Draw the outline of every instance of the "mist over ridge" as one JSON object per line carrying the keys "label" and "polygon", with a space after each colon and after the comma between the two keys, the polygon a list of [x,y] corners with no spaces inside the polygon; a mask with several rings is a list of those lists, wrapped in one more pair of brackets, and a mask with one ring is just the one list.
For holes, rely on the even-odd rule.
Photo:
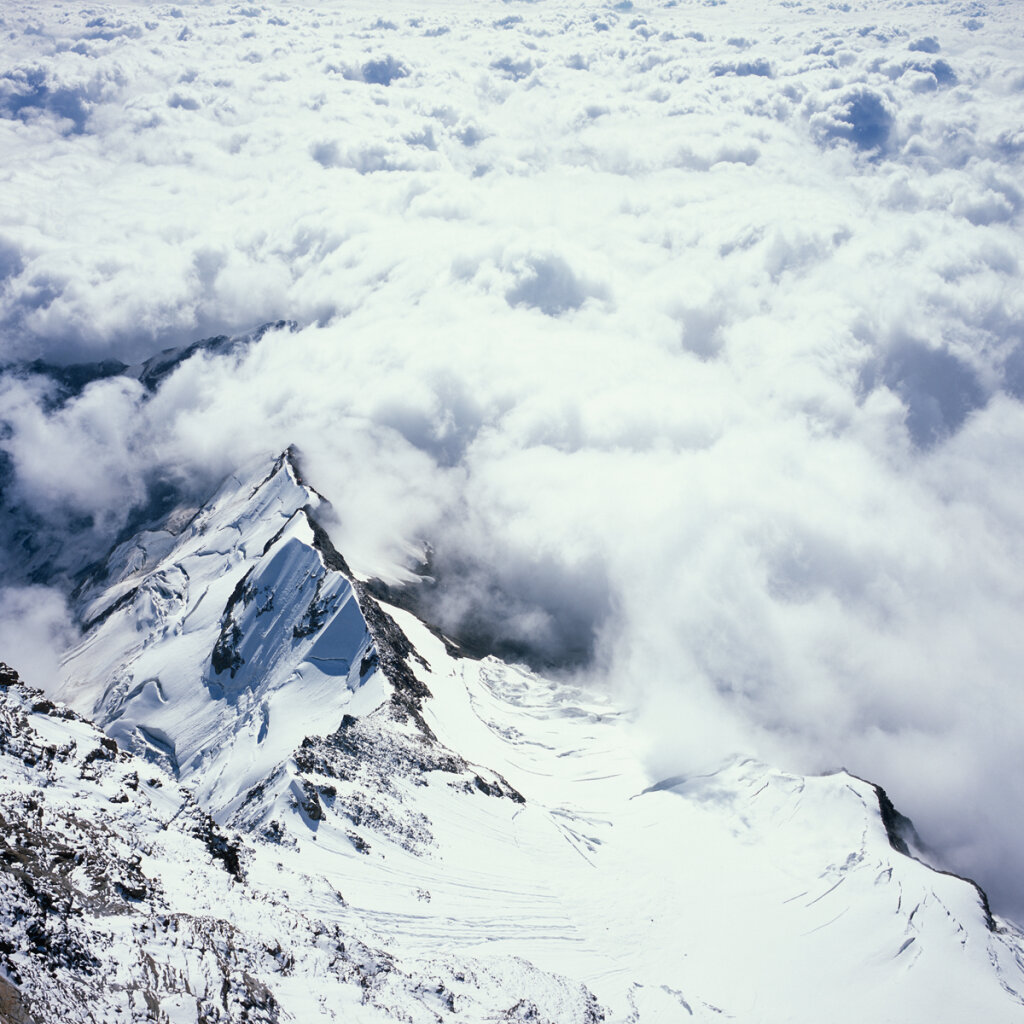
{"label": "mist over ridge", "polygon": [[[249,458],[298,446],[310,482],[332,502],[331,537],[357,573],[398,585],[420,570],[433,576],[419,607],[444,629],[622,696],[647,727],[654,776],[697,771],[739,751],[807,772],[842,766],[882,784],[948,866],[979,879],[1006,913],[1023,917],[1021,800],[1020,610],[1024,596],[1024,337],[1021,333],[1021,16],[1012,7],[865,3],[829,12],[733,0],[727,6],[547,3],[363,7],[97,4],[90,14],[15,2],[3,14],[9,57],[0,74],[0,120],[10,209],[0,230],[0,481],[4,506],[101,557],[136,510],[168,496],[198,502]],[[28,677],[51,670],[72,633],[59,589],[26,578],[0,595],[0,656]],[[71,389],[29,364],[140,363],[164,348],[292,320],[248,343],[198,350],[156,383],[117,372]],[[0,563],[8,581],[24,550],[7,515]]]}

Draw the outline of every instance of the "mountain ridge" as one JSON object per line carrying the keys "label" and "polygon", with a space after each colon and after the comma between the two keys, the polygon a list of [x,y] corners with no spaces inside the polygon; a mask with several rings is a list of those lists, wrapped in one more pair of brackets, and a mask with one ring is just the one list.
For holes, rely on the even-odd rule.
{"label": "mountain ridge", "polygon": [[[908,827],[881,787],[847,774],[802,776],[738,758],[705,775],[650,779],[628,714],[607,698],[493,658],[456,657],[450,641],[355,578],[318,517],[326,507],[289,449],[234,474],[199,508],[117,545],[75,599],[86,628],[46,697],[8,682],[0,741],[9,834],[19,837],[0,861],[0,916],[15,936],[0,972],[37,1020],[85,1020],[67,993],[89,991],[104,1020],[525,1020],[558,1022],[709,1020],[810,1021],[1018,1019],[1024,1003],[1024,939],[1014,925],[993,915],[981,888],[915,860]],[[40,928],[106,954],[121,978],[108,997],[90,990],[86,968],[32,939]],[[88,856],[85,837],[97,831],[98,890],[81,872],[53,893],[40,881],[65,857]],[[155,940],[172,917],[196,962]],[[105,940],[100,902],[121,922],[123,940]],[[211,950],[227,936],[234,953],[218,960]],[[804,984],[809,970],[821,979],[813,993]]]}

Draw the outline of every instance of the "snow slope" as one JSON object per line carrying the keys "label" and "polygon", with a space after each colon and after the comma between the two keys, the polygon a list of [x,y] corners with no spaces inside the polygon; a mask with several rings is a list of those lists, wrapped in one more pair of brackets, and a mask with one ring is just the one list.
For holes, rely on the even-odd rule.
{"label": "snow slope", "polygon": [[[382,605],[350,573],[316,518],[324,505],[288,453],[226,481],[209,503],[119,547],[80,597],[88,629],[68,659],[56,695],[104,726],[126,752],[115,754],[85,722],[30,710],[32,698],[9,695],[4,803],[26,822],[42,807],[44,850],[74,824],[69,849],[89,852],[97,821],[112,831],[92,855],[125,865],[138,855],[129,898],[111,912],[84,901],[81,916],[58,913],[86,951],[101,951],[123,980],[102,996],[77,961],[58,962],[25,931],[4,955],[8,976],[31,1007],[67,1006],[74,986],[101,1001],[104,1020],[142,1020],[151,988],[163,1020],[204,1020],[195,1000],[227,981],[267,1019],[325,1020],[772,1021],[1017,1021],[1024,1012],[1024,940],[1014,925],[993,917],[979,888],[906,855],[914,833],[875,786],[844,773],[806,778],[744,759],[700,777],[652,779],[644,768],[629,715],[609,702],[493,658],[473,661],[400,608]],[[32,764],[10,749],[35,737],[65,753]],[[176,945],[162,928],[169,915],[185,915],[187,936]],[[234,873],[209,848],[222,842],[239,862]],[[106,752],[83,764],[70,739]],[[3,904],[16,918],[25,892]]]}

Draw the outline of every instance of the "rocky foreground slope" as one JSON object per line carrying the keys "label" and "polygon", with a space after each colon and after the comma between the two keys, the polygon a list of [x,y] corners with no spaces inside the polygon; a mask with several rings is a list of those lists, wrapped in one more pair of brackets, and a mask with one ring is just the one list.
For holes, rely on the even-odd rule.
{"label": "rocky foreground slope", "polygon": [[914,859],[914,832],[877,787],[843,773],[804,778],[741,759],[703,777],[652,779],[637,756],[628,716],[601,699],[495,659],[471,660],[408,613],[381,603],[350,572],[321,524],[324,503],[288,453],[229,479],[201,509],[179,509],[114,550],[78,588],[83,637],[46,695],[27,688],[6,668],[0,682],[0,1020],[20,1021],[623,1021],[1018,1021],[1024,1016],[1024,939],[1014,926],[993,916],[980,889]]}

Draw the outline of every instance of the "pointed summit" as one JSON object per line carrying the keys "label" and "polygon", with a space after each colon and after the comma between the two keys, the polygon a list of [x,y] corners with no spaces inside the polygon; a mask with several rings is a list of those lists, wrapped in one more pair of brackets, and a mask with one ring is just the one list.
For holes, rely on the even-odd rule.
{"label": "pointed summit", "polygon": [[[163,530],[149,531],[115,549],[84,604],[85,638],[67,657],[61,696],[98,722],[121,747],[157,763],[194,788],[198,798],[222,822],[239,815],[248,828],[275,830],[298,815],[307,828],[320,819],[320,799],[304,772],[346,776],[432,770],[441,765],[449,774],[469,771],[465,761],[440,747],[420,712],[429,691],[409,663],[419,657],[400,628],[353,576],[315,514],[327,501],[304,481],[292,448],[228,479],[211,499],[182,525],[173,513]],[[511,789],[490,774],[485,785],[499,795]]]}

